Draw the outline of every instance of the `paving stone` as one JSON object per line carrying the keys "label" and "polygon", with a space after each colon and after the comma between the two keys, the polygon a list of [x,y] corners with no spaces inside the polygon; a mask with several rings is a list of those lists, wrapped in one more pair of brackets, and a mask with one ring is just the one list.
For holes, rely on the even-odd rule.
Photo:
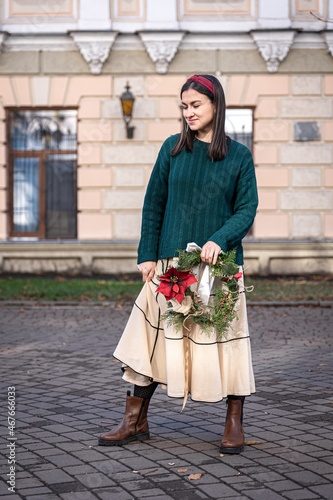
{"label": "paving stone", "polygon": [[37,471],[36,470],[35,475],[44,481],[46,485],[51,485],[56,483],[71,482],[72,478],[67,474],[63,471],[59,469],[49,469],[51,470],[43,471]]}
{"label": "paving stone", "polygon": [[332,500],[333,496],[333,484],[331,480],[329,484],[321,485],[310,487],[311,490],[319,495],[325,499],[330,500]]}
{"label": "paving stone", "polygon": [[[248,445],[242,454],[221,456],[218,449],[225,417],[225,403],[209,404],[188,401],[185,412],[180,414],[181,400],[167,397],[165,391],[158,388],[150,405],[149,416],[152,439],[146,442],[134,442],[122,447],[98,447],[97,442],[98,435],[111,427],[101,421],[120,421],[123,415],[127,385],[122,381],[120,367],[111,356],[131,311],[130,304],[118,310],[115,305],[109,307],[63,306],[25,307],[22,314],[16,306],[10,307],[0,303],[1,327],[0,348],[16,350],[3,358],[0,368],[1,387],[15,384],[17,388],[17,421],[21,460],[17,470],[18,493],[7,495],[8,490],[4,482],[1,498],[84,500],[103,499],[131,500],[135,498],[150,498],[158,500],[198,500],[204,498],[274,500],[283,496],[291,500],[324,498],[330,499],[333,476],[333,436],[331,414],[331,388],[333,384],[333,373],[319,369],[331,365],[333,308],[265,307],[248,307],[248,315],[253,344],[253,356],[257,393],[246,399],[244,423],[247,441],[264,441],[264,443]],[[8,472],[7,456],[0,451],[1,474]],[[188,475],[200,472],[206,472],[199,480],[189,481]],[[39,349],[34,351],[29,347],[39,344]],[[15,375],[7,384],[9,372]],[[188,470],[178,473],[179,468]]]}
{"label": "paving stone", "polygon": [[278,494],[268,489],[264,488],[260,489],[256,489],[244,491],[243,494],[247,496],[249,498],[255,500],[281,500],[281,495]]}
{"label": "paving stone", "polygon": [[318,484],[323,484],[327,483],[327,480],[320,476],[311,472],[307,471],[301,472],[286,473],[285,475],[301,485],[306,486],[312,486]]}
{"label": "paving stone", "polygon": [[200,468],[206,471],[214,476],[219,478],[229,476],[235,476],[238,472],[238,470],[231,467],[223,463],[219,463],[217,464],[203,465],[202,464]]}
{"label": "paving stone", "polygon": [[114,481],[113,481],[105,475],[101,473],[97,472],[93,472],[95,473],[89,473],[77,475],[76,474],[75,478],[80,481],[88,488],[92,490],[105,486],[114,486],[116,485]]}
{"label": "paving stone", "polygon": [[302,464],[303,467],[316,473],[322,475],[332,474],[333,472],[333,465],[328,464],[322,461],[315,461],[311,463]]}
{"label": "paving stone", "polygon": [[68,454],[63,454],[65,455],[61,455],[51,456],[49,458],[50,462],[51,462],[58,466],[64,467],[78,465],[82,464],[82,462],[76,458]]}
{"label": "paving stone", "polygon": [[[195,490],[191,490],[185,491],[187,490],[176,491],[172,492],[172,498],[176,500],[199,500],[208,498],[212,498],[197,489],[194,491]],[[156,496],[158,497],[154,497],[154,499],[159,500],[164,497]]]}
{"label": "paving stone", "polygon": [[[100,497],[94,494],[94,493],[87,490],[88,491],[81,491],[77,493],[75,493],[75,497],[73,499],[73,493],[67,493],[59,494],[58,498],[62,498],[64,500],[92,500]],[[108,498],[111,499],[110,495]],[[127,498],[125,499],[123,500],[127,500]]]}
{"label": "paving stone", "polygon": [[56,494],[50,493],[51,494],[35,495],[31,495],[33,496],[27,495],[25,498],[25,500],[55,500],[59,498],[60,497]]}
{"label": "paving stone", "polygon": [[[105,488],[96,490],[97,494],[98,492],[98,498],[100,498],[103,500],[108,500],[112,499],[121,500],[133,500],[133,496],[123,489],[119,487],[114,487],[112,488]],[[74,499],[68,497],[68,499],[64,497],[64,500],[72,500]],[[87,500],[91,500],[89,499],[87,498]],[[84,500],[86,499],[81,499]]]}
{"label": "paving stone", "polygon": [[[19,491],[22,496],[24,497],[28,495],[30,496],[37,495],[44,495],[52,492],[48,487],[42,486],[41,487],[31,488],[26,488],[28,489],[22,488],[20,487]],[[0,497],[3,498],[3,497],[4,496]]]}
{"label": "paving stone", "polygon": [[286,492],[291,491],[289,490],[299,489],[299,484],[290,480],[286,479],[283,480],[271,482],[269,483],[269,487],[275,491],[283,493]]}
{"label": "paving stone", "polygon": [[228,486],[220,482],[221,483],[216,483],[208,485],[202,485],[198,484],[197,488],[201,490],[205,493],[211,498],[223,498],[236,497],[239,495],[238,491],[234,490]]}
{"label": "paving stone", "polygon": [[316,494],[306,489],[297,489],[299,490],[294,490],[285,493],[285,497],[291,500],[310,500],[318,498],[320,498],[321,497]]}

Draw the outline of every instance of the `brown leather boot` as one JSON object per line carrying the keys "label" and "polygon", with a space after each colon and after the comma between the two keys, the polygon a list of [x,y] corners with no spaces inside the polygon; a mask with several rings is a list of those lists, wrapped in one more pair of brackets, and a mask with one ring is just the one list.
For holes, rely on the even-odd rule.
{"label": "brown leather boot", "polygon": [[241,453],[244,449],[244,431],[242,425],[242,401],[237,399],[228,399],[227,402],[228,407],[227,412],[226,420],[225,429],[221,443],[220,448],[220,452],[223,454],[237,454]]}
{"label": "brown leather boot", "polygon": [[147,413],[150,400],[132,396],[130,396],[130,390],[127,393],[126,407],[125,414],[121,422],[109,432],[101,434],[99,441],[99,445],[110,446],[119,446],[136,440],[141,441],[149,439],[149,430],[147,418]]}

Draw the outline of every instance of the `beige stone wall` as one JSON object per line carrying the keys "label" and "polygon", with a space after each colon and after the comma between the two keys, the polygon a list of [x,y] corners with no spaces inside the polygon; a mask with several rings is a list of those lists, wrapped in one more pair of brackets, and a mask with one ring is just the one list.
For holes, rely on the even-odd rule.
{"label": "beige stone wall", "polygon": [[[104,66],[102,75],[71,74],[68,70],[69,53],[53,54],[51,60],[43,53],[40,58],[46,74],[40,77],[38,63],[23,75],[9,74],[0,78],[0,239],[5,240],[9,234],[6,226],[7,192],[5,119],[4,106],[78,106],[78,239],[83,240],[137,240],[140,233],[140,216],[146,185],[162,141],[171,134],[178,132],[180,127],[179,90],[186,77],[200,68],[191,53],[177,55],[167,76],[154,74],[154,67],[145,53],[127,55],[127,60],[120,60],[120,51],[115,51]],[[229,106],[249,106],[254,108],[254,158],[257,170],[260,203],[253,234],[257,240],[284,239],[333,238],[332,192],[333,182],[332,155],[333,130],[332,117],[333,75],[323,72],[306,71],[306,63],[300,72],[283,71],[283,63],[278,74],[257,73],[248,69],[241,74],[236,70],[243,64],[235,59],[235,73],[228,71],[221,78]],[[134,140],[126,139],[119,98],[128,80],[136,98],[133,115]],[[295,121],[316,121],[319,127],[321,140],[303,143],[294,141],[294,125]],[[199,53],[199,61],[205,59],[208,71],[215,71],[216,57],[209,51]],[[80,67],[71,65],[72,71],[80,73]],[[119,59],[119,65],[110,64],[113,58]],[[330,64],[322,59],[322,67]],[[221,58],[220,64],[230,64]],[[87,64],[80,58],[80,66]]]}

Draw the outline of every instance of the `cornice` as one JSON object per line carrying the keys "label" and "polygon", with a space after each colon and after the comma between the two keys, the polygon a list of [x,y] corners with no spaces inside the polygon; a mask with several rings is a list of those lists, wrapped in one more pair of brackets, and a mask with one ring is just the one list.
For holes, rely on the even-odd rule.
{"label": "cornice", "polygon": [[72,39],[66,34],[37,34],[32,35],[12,34],[6,39],[4,49],[6,51],[70,51],[77,50],[77,47]]}
{"label": "cornice", "polygon": [[324,33],[323,32],[323,37],[325,41],[327,47],[331,55],[333,56],[333,31],[328,31]]}
{"label": "cornice", "polygon": [[328,50],[333,57],[333,30],[325,30],[321,32],[297,32],[293,30],[255,30],[250,33],[207,32],[189,33],[182,31],[172,30],[140,31],[135,34],[124,34],[113,31],[71,31],[66,34],[44,33],[27,35],[19,34],[10,34],[5,31],[0,31],[0,52],[17,51],[75,51],[79,50],[82,56],[89,65],[92,74],[100,74],[103,65],[111,50],[123,51],[138,50],[146,50],[149,56],[155,64],[157,73],[166,73],[170,64],[178,50],[258,50],[266,62],[267,70],[272,73],[278,70],[280,62],[285,59],[290,49]]}
{"label": "cornice", "polygon": [[1,53],[2,52],[4,47],[4,43],[7,37],[8,37],[8,33],[3,31],[0,31],[0,55]]}

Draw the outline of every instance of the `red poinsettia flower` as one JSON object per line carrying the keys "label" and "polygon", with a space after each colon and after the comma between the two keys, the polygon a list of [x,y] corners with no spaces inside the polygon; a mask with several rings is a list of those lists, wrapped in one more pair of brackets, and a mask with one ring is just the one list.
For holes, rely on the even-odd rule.
{"label": "red poinsettia flower", "polygon": [[185,292],[188,286],[198,281],[193,274],[187,271],[178,271],[176,268],[172,267],[163,275],[159,276],[161,282],[159,286],[156,291],[161,293],[165,296],[167,301],[168,301],[174,298],[181,304],[181,303],[184,298]]}
{"label": "red poinsettia flower", "polygon": [[239,279],[241,278],[243,273],[241,272],[238,273],[233,276],[233,277],[238,280]]}

